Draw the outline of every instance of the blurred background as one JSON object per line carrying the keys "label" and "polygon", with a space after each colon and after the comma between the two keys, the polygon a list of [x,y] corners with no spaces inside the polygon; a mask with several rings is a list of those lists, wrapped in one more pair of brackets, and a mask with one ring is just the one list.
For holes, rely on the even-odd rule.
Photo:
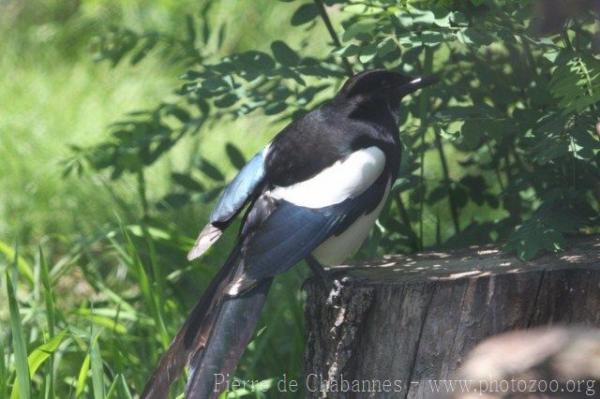
{"label": "blurred background", "polygon": [[[442,83],[406,101],[401,136],[406,146],[401,172],[389,205],[357,258],[496,242],[525,259],[567,247],[569,235],[597,233],[600,190],[600,132],[596,132],[600,95],[599,22],[597,1],[506,2],[501,0],[441,1],[218,1],[0,0],[0,303],[0,397],[136,397],[165,347],[229,250],[235,231],[197,263],[189,264],[184,257],[223,186],[250,157],[293,118],[331,97],[350,73],[380,66],[414,74],[440,72]],[[229,396],[277,397],[272,387],[284,373],[290,378],[301,377],[304,338],[301,283],[309,274],[303,264],[280,278],[271,293],[264,319],[236,375],[261,382],[252,389],[238,390]]]}

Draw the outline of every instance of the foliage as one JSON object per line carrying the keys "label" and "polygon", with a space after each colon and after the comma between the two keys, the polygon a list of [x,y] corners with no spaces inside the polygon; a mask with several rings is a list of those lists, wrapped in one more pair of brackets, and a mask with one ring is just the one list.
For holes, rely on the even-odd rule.
{"label": "foliage", "polygon": [[[507,242],[507,248],[526,258],[563,248],[567,235],[597,231],[600,187],[600,134],[596,130],[600,92],[600,61],[597,55],[598,16],[591,13],[572,18],[547,35],[536,34],[532,1],[479,0],[474,1],[300,0],[274,4],[286,14],[286,36],[263,37],[267,45],[227,46],[235,21],[219,20],[210,14],[218,2],[206,1],[178,9],[179,26],[164,30],[116,24],[93,43],[97,60],[118,68],[139,67],[154,56],[185,72],[171,96],[151,107],[130,113],[111,125],[107,137],[92,145],[76,145],[64,165],[66,174],[109,178],[104,186],[123,212],[121,222],[98,228],[93,235],[68,242],[69,248],[46,265],[43,256],[19,257],[10,245],[0,242],[0,250],[13,273],[3,275],[10,305],[12,347],[4,335],[0,347],[15,353],[10,358],[0,351],[0,396],[30,387],[34,397],[131,397],[139,392],[147,375],[209,277],[226,252],[210,251],[199,267],[183,264],[183,254],[193,240],[190,224],[201,225],[198,214],[204,214],[235,168],[239,169],[253,150],[251,132],[240,142],[222,141],[227,159],[215,162],[206,141],[223,127],[261,114],[278,127],[328,99],[351,72],[383,66],[413,75],[439,73],[443,81],[407,100],[400,135],[406,146],[399,179],[394,186],[390,202],[360,256],[416,251],[431,247],[454,247],[491,242]],[[284,372],[299,377],[302,354],[301,315],[299,284],[305,272],[296,270],[285,276],[274,286],[264,327],[253,341],[237,373],[242,377],[263,380],[260,390],[266,390]],[[113,187],[124,182],[134,184],[142,216],[132,214],[128,196]],[[159,163],[172,163],[168,184],[151,187]],[[19,297],[17,269],[21,275],[21,285],[31,287]]]}
{"label": "foliage", "polygon": [[[187,17],[187,36],[178,40],[190,46],[183,54],[190,66],[174,101],[159,104],[155,109],[135,113],[112,126],[112,139],[92,147],[75,149],[77,166],[86,161],[95,171],[109,170],[114,180],[125,172],[141,174],[185,136],[208,132],[204,125],[258,111],[288,121],[327,98],[347,75],[350,64],[355,71],[382,66],[412,74],[442,73],[443,83],[423,93],[407,104],[401,134],[407,148],[400,182],[394,186],[394,203],[381,221],[376,245],[380,252],[413,251],[432,245],[457,245],[508,240],[510,247],[526,258],[564,246],[563,234],[584,231],[597,223],[598,160],[600,145],[595,127],[600,91],[600,61],[595,55],[594,35],[598,32],[597,15],[583,15],[559,28],[556,35],[540,37],[533,30],[532,3],[493,1],[398,4],[393,1],[373,1],[327,1],[332,11],[341,8],[341,42],[333,30],[330,51],[323,56],[312,56],[309,42],[296,49],[277,39],[270,44],[270,51],[248,50],[218,58],[216,54],[198,54],[211,35],[198,38],[203,22]],[[199,156],[197,166],[172,175],[177,191],[168,193],[162,200],[172,207],[182,207],[197,198],[208,202],[215,197],[193,178],[201,172],[222,183],[221,174]],[[296,5],[290,23],[303,31],[314,29],[321,14],[331,24],[321,1]],[[114,36],[129,43],[116,52],[100,47],[100,57],[116,63],[128,52],[135,63],[146,50],[147,44],[136,45],[129,32]],[[434,225],[439,233],[434,242],[427,242],[424,225]],[[239,168],[239,158],[231,161]],[[211,194],[193,197],[197,193]]]}

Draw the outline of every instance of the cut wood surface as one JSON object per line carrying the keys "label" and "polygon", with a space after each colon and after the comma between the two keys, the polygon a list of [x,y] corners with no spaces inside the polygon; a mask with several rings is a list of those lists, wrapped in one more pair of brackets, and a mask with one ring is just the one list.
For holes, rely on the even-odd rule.
{"label": "cut wood surface", "polygon": [[524,262],[493,247],[473,247],[451,252],[427,252],[409,256],[387,256],[380,260],[337,269],[333,274],[338,280],[330,291],[313,278],[307,282],[306,326],[308,336],[305,357],[305,373],[308,397],[347,398],[429,398],[446,397],[441,381],[452,379],[467,353],[487,337],[512,330],[544,325],[569,324],[600,326],[600,236],[573,238],[567,251]]}

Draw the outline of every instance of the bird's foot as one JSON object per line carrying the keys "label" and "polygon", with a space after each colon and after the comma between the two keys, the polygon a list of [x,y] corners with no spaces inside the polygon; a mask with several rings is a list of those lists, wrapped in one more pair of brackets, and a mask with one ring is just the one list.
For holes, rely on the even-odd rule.
{"label": "bird's foot", "polygon": [[313,273],[317,278],[319,282],[325,290],[330,291],[335,287],[335,279],[329,275],[325,268],[312,256],[306,257],[306,261]]}

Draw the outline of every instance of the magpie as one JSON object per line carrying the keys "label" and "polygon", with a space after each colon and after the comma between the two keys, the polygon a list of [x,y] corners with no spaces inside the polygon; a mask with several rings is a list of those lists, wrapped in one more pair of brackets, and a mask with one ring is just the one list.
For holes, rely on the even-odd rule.
{"label": "magpie", "polygon": [[223,192],[188,256],[192,260],[202,255],[245,208],[237,243],[163,356],[145,388],[142,398],[151,399],[167,398],[169,386],[188,364],[189,372],[185,396],[190,399],[216,398],[227,386],[218,382],[234,370],[253,333],[273,279],[304,259],[317,274],[323,275],[323,265],[332,266],[338,265],[357,250],[365,239],[381,210],[399,170],[401,151],[398,129],[400,101],[404,96],[436,81],[434,76],[415,78],[392,71],[379,69],[362,72],[348,79],[333,99],[292,122],[246,164]]}

